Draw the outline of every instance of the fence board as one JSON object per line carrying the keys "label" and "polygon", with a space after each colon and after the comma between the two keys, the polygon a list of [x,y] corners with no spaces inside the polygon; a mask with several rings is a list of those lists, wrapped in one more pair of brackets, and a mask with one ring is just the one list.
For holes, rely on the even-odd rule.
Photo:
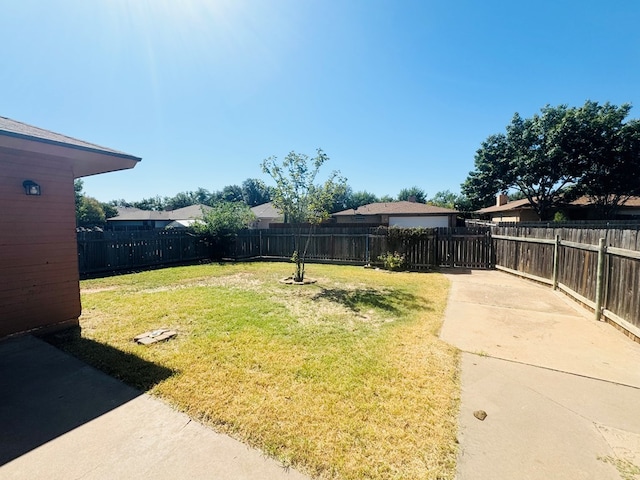
{"label": "fence board", "polygon": [[[387,252],[404,254],[409,270],[425,270],[441,267],[468,268],[492,268],[493,249],[490,230],[486,228],[456,228],[424,229],[407,236],[391,235],[387,229],[357,229],[321,228],[311,234],[306,256],[307,261],[324,261],[339,263],[356,263],[380,265],[379,257]],[[277,229],[242,231],[236,238],[235,258],[239,260],[258,257],[289,259],[294,251],[296,229],[277,228]],[[302,229],[302,243],[306,243],[307,231]]]}
{"label": "fence board", "polygon": [[594,304],[596,297],[598,250],[599,238],[605,239],[605,244],[610,251],[605,250],[604,259],[603,311],[612,313],[630,325],[636,335],[640,330],[640,296],[638,292],[640,288],[640,232],[636,229],[627,230],[623,229],[515,226],[500,226],[492,228],[496,265],[544,279],[553,279],[553,255],[554,245],[545,242],[555,240],[556,234],[560,236],[558,259],[558,281],[562,286],[585,300],[587,304]]}
{"label": "fence board", "polygon": [[192,235],[184,231],[142,231],[118,232],[78,232],[77,236],[78,248],[78,263],[80,274],[84,275],[103,272],[129,270],[138,268],[189,262],[210,258],[210,249],[204,238]]}

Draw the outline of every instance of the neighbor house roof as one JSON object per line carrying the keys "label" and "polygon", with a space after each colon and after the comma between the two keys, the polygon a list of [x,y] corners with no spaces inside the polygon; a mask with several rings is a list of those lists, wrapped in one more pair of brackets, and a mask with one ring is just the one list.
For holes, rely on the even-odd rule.
{"label": "neighbor house roof", "polygon": [[496,205],[489,207],[484,208],[476,211],[476,213],[485,214],[495,213],[500,212],[513,210],[517,210],[525,208],[530,209],[532,207],[528,199],[524,198],[526,199],[522,199],[508,202],[502,205]]}
{"label": "neighbor house roof", "polygon": [[141,159],[132,155],[77,139],[0,116],[0,147],[3,147],[30,153],[51,155],[67,158],[73,161],[73,171],[75,178],[79,177],[131,168],[135,166]]}
{"label": "neighbor house roof", "polygon": [[[628,199],[621,207],[640,207],[640,196],[633,196]],[[588,206],[592,204],[591,200],[587,196],[583,196],[570,203],[570,205],[579,206]]]}
{"label": "neighbor house roof", "polygon": [[127,207],[119,209],[119,215],[108,219],[108,221],[136,221],[149,220],[160,221],[164,220],[169,221],[180,221],[193,220],[202,217],[202,212],[213,208],[205,205],[194,205],[170,211],[153,211]]}
{"label": "neighbor house roof", "polygon": [[282,217],[282,213],[279,212],[274,206],[272,202],[268,202],[251,208],[251,210],[257,218],[275,218]]}
{"label": "neighbor house roof", "polygon": [[[533,207],[527,198],[508,202],[502,205],[496,205],[478,210],[474,213],[483,214],[487,214],[527,209],[532,209]],[[568,205],[577,206],[590,206],[592,203],[588,196],[583,196],[573,201],[568,203]],[[632,197],[621,207],[640,207],[640,197]]]}
{"label": "neighbor house roof", "polygon": [[361,206],[356,209],[349,209],[332,214],[335,216],[373,215],[433,215],[454,214],[459,213],[455,210],[416,202],[402,201],[390,202],[372,203],[367,205]]}
{"label": "neighbor house roof", "polygon": [[123,221],[128,220],[132,221],[149,220],[171,220],[168,215],[169,211],[160,211],[146,210],[134,208],[127,208],[126,211],[119,210],[119,214],[117,216],[109,218],[108,221]]}
{"label": "neighbor house roof", "polygon": [[200,204],[196,204],[167,212],[171,220],[188,220],[193,219],[202,218],[203,212],[208,212],[206,211],[212,210],[212,207],[206,205]]}

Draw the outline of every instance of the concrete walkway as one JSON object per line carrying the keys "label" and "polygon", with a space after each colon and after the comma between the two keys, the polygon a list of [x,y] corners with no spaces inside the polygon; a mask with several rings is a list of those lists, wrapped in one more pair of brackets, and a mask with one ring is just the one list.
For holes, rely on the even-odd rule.
{"label": "concrete walkway", "polygon": [[[640,346],[607,324],[594,321],[593,316],[560,293],[553,292],[550,288],[497,271],[475,271],[467,274],[447,274],[452,285],[441,338],[462,350],[462,391],[459,430],[460,447],[457,478],[461,480],[540,479],[640,479]],[[473,413],[482,410],[488,414],[483,422]]]}
{"label": "concrete walkway", "polygon": [[84,479],[208,479],[251,480],[255,479],[304,480],[308,478],[265,457],[259,452],[199,424],[160,401],[127,386],[32,336],[0,341],[0,479]]}

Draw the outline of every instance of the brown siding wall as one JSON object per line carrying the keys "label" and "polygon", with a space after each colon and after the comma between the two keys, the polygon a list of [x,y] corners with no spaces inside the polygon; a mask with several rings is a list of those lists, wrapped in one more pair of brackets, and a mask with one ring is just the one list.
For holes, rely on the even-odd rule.
{"label": "brown siding wall", "polygon": [[[81,312],[79,292],[75,222],[73,175],[70,161],[56,157],[34,156],[18,152],[0,149],[0,336],[46,327],[75,324]],[[42,196],[26,196],[21,183],[27,178],[41,185]]]}
{"label": "brown siding wall", "polygon": [[[332,217],[336,219],[336,223],[341,224],[362,224],[367,225],[372,224],[379,225],[384,222],[383,216],[379,215],[363,215],[359,216],[351,215],[339,215],[341,216]],[[388,224],[388,215],[385,222]]]}

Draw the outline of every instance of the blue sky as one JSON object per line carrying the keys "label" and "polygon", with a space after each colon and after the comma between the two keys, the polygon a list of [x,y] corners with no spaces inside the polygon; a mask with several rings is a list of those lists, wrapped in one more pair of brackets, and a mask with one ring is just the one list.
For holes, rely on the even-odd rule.
{"label": "blue sky", "polygon": [[503,131],[516,111],[528,118],[546,104],[582,105],[585,100],[634,104],[630,118],[640,118],[640,3],[636,0],[596,1],[418,0],[3,0],[0,18],[0,115],[142,157],[136,169],[85,178],[85,193],[102,201],[171,195],[200,187],[215,191],[252,177],[271,182],[261,171],[260,162],[271,155],[282,158],[291,150],[312,155],[319,146],[332,159],[322,168],[340,171],[353,189],[395,196],[404,187],[419,186],[430,196],[443,189],[457,192],[473,165],[474,152],[488,135]]}

